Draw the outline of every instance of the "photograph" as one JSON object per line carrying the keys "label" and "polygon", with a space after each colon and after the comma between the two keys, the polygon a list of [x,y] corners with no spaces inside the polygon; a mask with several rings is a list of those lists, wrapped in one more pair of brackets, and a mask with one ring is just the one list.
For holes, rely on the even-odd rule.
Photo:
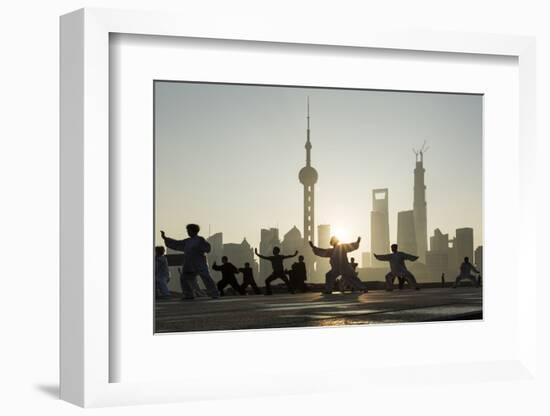
{"label": "photograph", "polygon": [[354,89],[302,86],[237,84],[154,80],[153,84],[154,150],[154,268],[152,282],[155,333],[244,330],[483,320],[483,94]]}

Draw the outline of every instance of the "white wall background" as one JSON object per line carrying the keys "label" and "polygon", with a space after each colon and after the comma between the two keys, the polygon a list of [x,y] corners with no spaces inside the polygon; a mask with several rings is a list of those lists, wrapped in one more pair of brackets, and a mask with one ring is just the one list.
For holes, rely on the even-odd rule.
{"label": "white wall background", "polygon": [[[58,16],[83,6],[143,9],[176,10],[194,14],[208,22],[208,16],[216,14],[237,22],[237,16],[259,16],[281,22],[281,29],[290,24],[307,29],[308,25],[322,26],[330,30],[346,27],[381,26],[531,35],[537,36],[538,76],[539,189],[540,198],[538,250],[548,252],[548,242],[542,239],[548,234],[548,162],[550,127],[550,29],[545,0],[460,0],[312,1],[222,1],[114,0],[108,1],[22,0],[3,2],[0,14],[1,47],[0,78],[0,174],[2,202],[0,206],[0,267],[2,279],[0,310],[2,337],[0,344],[0,412],[7,415],[30,414],[71,414],[83,411],[56,399],[58,379],[58,63]],[[455,395],[454,389],[469,390],[467,386],[437,386],[429,393],[397,385],[386,397],[370,397],[367,390],[364,396],[355,398],[340,393],[330,397],[288,397],[213,402],[94,410],[101,414],[148,414],[152,412],[167,414],[235,414],[244,415],[316,412],[320,414],[398,414],[412,410],[424,414],[524,414],[529,415],[548,414],[547,389],[539,391],[502,383]],[[539,366],[548,374],[548,320],[550,308],[539,301],[542,346]],[[543,281],[539,287],[540,301],[549,292],[549,284]],[[549,274],[541,267],[541,273]]]}

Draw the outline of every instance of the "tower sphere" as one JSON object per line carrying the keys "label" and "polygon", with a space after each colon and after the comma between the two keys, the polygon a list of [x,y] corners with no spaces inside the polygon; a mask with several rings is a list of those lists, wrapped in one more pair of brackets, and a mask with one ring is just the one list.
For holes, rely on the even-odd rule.
{"label": "tower sphere", "polygon": [[317,170],[310,166],[305,166],[300,170],[299,175],[299,179],[302,184],[307,185],[312,185],[316,183],[318,179],[318,175]]}

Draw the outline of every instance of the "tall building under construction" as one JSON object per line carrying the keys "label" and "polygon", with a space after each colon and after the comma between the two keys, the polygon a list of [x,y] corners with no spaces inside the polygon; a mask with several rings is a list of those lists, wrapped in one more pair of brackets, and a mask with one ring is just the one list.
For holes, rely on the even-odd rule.
{"label": "tall building under construction", "polygon": [[416,237],[416,247],[420,262],[424,263],[426,262],[427,240],[427,214],[426,191],[426,187],[424,179],[425,173],[425,169],[423,165],[423,156],[427,149],[424,144],[421,149],[415,152],[416,158],[416,165],[414,171],[414,199],[413,203],[414,221],[414,225]]}

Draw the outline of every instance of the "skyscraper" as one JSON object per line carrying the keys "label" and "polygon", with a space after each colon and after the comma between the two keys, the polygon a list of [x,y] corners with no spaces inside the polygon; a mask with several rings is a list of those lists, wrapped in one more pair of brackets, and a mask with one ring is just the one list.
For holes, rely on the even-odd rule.
{"label": "skyscraper", "polygon": [[414,170],[414,200],[413,204],[414,218],[414,227],[416,234],[416,244],[417,254],[420,262],[425,263],[426,261],[426,251],[428,248],[428,223],[426,211],[426,186],[424,183],[424,173],[427,171],[424,168],[424,154],[428,148],[423,144],[420,150],[415,151],[416,157],[416,166]]}
{"label": "skyscraper", "polygon": [[420,262],[425,263],[425,256],[427,249],[427,215],[426,188],[424,178],[425,170],[423,166],[423,155],[427,150],[424,144],[420,150],[415,151],[416,157],[416,166],[414,170],[414,200],[413,204],[414,220],[417,244],[417,253]]}
{"label": "skyscraper", "polygon": [[[374,254],[383,254],[388,252],[390,244],[389,239],[389,226],[388,203],[388,188],[383,189],[373,189],[372,194],[371,229],[371,252]],[[383,263],[373,258],[372,265],[375,266],[379,266]]]}
{"label": "skyscraper", "polygon": [[305,150],[306,148],[306,166],[301,169],[299,173],[299,179],[304,188],[304,209],[303,214],[304,228],[303,233],[304,237],[304,241],[310,241],[314,242],[314,186],[318,179],[318,174],[315,168],[311,167],[311,149],[312,147],[310,139],[310,126],[309,103],[309,98],[308,96],[307,107],[307,128]]}
{"label": "skyscraper", "polygon": [[456,230],[456,250],[457,260],[458,264],[462,263],[464,257],[468,257],[472,263],[474,260],[473,256],[474,252],[474,247],[473,228],[460,228]]}
{"label": "skyscraper", "polygon": [[414,213],[412,210],[398,212],[397,231],[397,242],[400,251],[403,251],[417,256],[417,245],[415,229],[414,218]]}
{"label": "skyscraper", "polygon": [[449,248],[449,234],[443,234],[439,228],[434,230],[434,235],[430,237],[430,250],[426,252],[426,267],[428,275],[428,280],[433,281],[440,281],[443,272],[448,280],[454,277],[455,270],[449,268],[449,261],[453,258],[452,254],[454,249]]}
{"label": "skyscraper", "polygon": [[315,242],[314,235],[315,237],[314,202],[314,186],[318,179],[318,174],[315,168],[311,167],[311,156],[310,125],[309,101],[308,96],[307,105],[307,121],[306,142],[305,146],[306,152],[306,166],[299,171],[299,180],[303,187],[304,191],[303,196],[304,200],[303,219],[304,224],[303,233],[304,248],[302,252],[305,258],[306,266],[311,276],[315,266],[313,253],[308,245],[310,241]]}
{"label": "skyscraper", "polygon": [[474,262],[477,268],[480,272],[482,275],[483,273],[483,246],[479,246],[475,249],[474,256]]}

